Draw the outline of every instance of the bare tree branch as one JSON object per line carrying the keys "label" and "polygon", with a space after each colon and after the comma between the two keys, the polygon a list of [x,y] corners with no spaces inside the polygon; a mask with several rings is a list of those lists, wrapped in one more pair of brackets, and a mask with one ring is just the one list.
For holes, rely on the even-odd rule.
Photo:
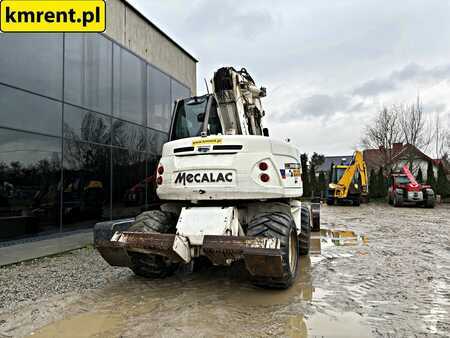
{"label": "bare tree branch", "polygon": [[447,158],[449,153],[450,145],[450,132],[448,122],[446,127],[445,124],[445,119],[443,124],[440,113],[435,113],[433,121],[433,130],[434,156],[438,159]]}
{"label": "bare tree branch", "polygon": [[366,130],[364,138],[362,139],[362,143],[365,148],[379,149],[381,154],[380,163],[387,169],[387,167],[391,162],[393,154],[392,149],[394,143],[399,143],[403,142],[402,133],[399,117],[394,108],[390,109],[383,107],[378,113],[378,114],[373,122],[366,126]]}

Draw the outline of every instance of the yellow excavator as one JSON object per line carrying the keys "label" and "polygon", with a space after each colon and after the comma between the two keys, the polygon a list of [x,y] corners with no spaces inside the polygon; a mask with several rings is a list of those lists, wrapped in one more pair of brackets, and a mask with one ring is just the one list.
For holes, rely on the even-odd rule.
{"label": "yellow excavator", "polygon": [[357,151],[356,150],[350,163],[346,162],[344,158],[340,164],[333,164],[330,174],[329,184],[327,198],[327,205],[350,203],[354,206],[359,206],[361,202],[368,202],[368,177],[366,164],[363,159],[363,155],[361,151]]}

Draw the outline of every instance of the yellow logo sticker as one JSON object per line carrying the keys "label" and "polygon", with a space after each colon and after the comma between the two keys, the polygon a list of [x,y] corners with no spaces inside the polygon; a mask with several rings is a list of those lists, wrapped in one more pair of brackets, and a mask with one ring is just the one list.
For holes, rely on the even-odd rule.
{"label": "yellow logo sticker", "polygon": [[209,145],[220,144],[222,143],[222,139],[220,138],[201,138],[203,139],[193,140],[192,142],[192,146],[196,146]]}
{"label": "yellow logo sticker", "polygon": [[80,0],[72,1],[42,0],[2,0],[0,3],[0,30],[4,32],[103,32],[106,27],[106,8],[104,0]]}

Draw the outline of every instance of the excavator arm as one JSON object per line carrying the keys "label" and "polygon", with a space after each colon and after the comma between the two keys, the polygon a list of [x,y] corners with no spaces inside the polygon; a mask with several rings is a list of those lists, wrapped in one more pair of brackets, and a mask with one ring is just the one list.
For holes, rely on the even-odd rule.
{"label": "excavator arm", "polygon": [[263,135],[262,118],[265,114],[261,104],[261,98],[266,96],[266,91],[265,87],[257,88],[254,81],[245,68],[243,68],[239,71],[231,67],[224,67],[216,71],[212,80],[213,88],[213,92],[216,97],[219,104],[219,115],[226,135],[231,135],[235,134],[242,135]]}

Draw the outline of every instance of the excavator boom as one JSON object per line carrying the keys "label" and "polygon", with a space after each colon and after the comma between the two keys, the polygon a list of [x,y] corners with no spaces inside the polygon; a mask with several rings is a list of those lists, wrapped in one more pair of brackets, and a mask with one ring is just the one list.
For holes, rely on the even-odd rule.
{"label": "excavator boom", "polygon": [[419,185],[414,176],[410,171],[407,165],[404,165],[402,168],[403,171],[405,175],[406,175],[410,182],[411,186],[416,187]]}

